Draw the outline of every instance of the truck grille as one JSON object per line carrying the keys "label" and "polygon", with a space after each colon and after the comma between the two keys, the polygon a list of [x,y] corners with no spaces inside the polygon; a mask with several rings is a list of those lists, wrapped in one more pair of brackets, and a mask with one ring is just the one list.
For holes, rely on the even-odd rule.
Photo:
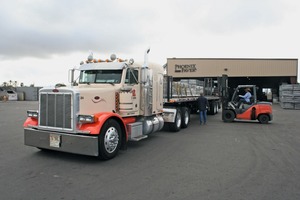
{"label": "truck grille", "polygon": [[72,129],[73,127],[72,101],[72,93],[42,93],[41,92],[40,97],[39,125],[42,126],[50,127],[54,127],[62,129]]}

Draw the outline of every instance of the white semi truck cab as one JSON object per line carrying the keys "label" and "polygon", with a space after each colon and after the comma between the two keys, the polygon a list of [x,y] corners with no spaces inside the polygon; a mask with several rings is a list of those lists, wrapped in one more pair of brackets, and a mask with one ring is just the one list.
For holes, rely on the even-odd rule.
{"label": "white semi truck cab", "polygon": [[149,134],[156,132],[162,129],[164,125],[163,112],[163,67],[158,65],[152,64],[147,62],[147,56],[149,51],[144,54],[146,58],[144,63],[134,63],[134,59],[126,60],[118,59],[112,56],[110,60],[99,60],[95,59],[90,56],[86,62],[82,63],[78,69],[80,73],[78,83],[71,87],[51,88],[44,88],[39,91],[39,107],[38,111],[28,111],[28,117],[24,124],[25,144],[43,149],[48,149],[86,155],[97,156],[103,159],[109,159],[114,157],[120,148],[126,148],[126,144],[128,140],[137,141],[147,138]]}

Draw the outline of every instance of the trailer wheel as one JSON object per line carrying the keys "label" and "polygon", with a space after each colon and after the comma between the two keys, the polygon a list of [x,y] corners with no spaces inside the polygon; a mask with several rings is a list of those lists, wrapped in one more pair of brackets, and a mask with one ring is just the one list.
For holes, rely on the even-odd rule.
{"label": "trailer wheel", "polygon": [[218,107],[216,102],[214,102],[214,115],[217,114],[218,110]]}
{"label": "trailer wheel", "polygon": [[269,121],[269,116],[265,114],[260,114],[262,115],[259,115],[258,119],[261,124],[267,124]]}
{"label": "trailer wheel", "polygon": [[223,121],[226,122],[233,122],[235,118],[235,113],[231,110],[223,110]]}
{"label": "trailer wheel", "polygon": [[209,103],[209,110],[208,114],[211,115],[217,114],[216,113],[216,105],[214,101],[213,101]]}
{"label": "trailer wheel", "polygon": [[216,115],[219,111],[219,103],[216,103]]}
{"label": "trailer wheel", "polygon": [[185,128],[188,127],[189,122],[190,120],[190,116],[189,109],[187,107],[183,107],[182,109],[181,107],[182,119],[181,128]]}
{"label": "trailer wheel", "polygon": [[112,119],[108,119],[104,124],[100,132],[99,139],[99,155],[98,157],[103,160],[107,160],[112,158],[116,156],[120,148],[121,144],[121,129],[119,124],[116,120]]}
{"label": "trailer wheel", "polygon": [[177,109],[176,113],[175,120],[174,122],[169,124],[170,131],[177,132],[180,130],[182,121],[181,113],[180,109]]}

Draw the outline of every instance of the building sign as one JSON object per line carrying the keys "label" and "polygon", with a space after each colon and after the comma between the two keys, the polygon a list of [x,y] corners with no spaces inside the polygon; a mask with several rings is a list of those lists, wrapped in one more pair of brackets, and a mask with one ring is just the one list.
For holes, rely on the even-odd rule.
{"label": "building sign", "polygon": [[184,73],[191,72],[195,72],[197,71],[196,64],[187,64],[181,65],[175,64],[175,73]]}

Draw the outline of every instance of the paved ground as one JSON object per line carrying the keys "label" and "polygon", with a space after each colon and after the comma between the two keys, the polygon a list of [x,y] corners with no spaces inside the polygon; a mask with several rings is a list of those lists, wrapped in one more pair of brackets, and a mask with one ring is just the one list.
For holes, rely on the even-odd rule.
{"label": "paved ground", "polygon": [[57,152],[42,152],[35,148],[23,146],[23,130],[22,125],[26,116],[26,110],[37,108],[37,102],[0,102],[0,199],[90,199],[137,200],[144,199],[163,200],[184,199],[188,200],[199,199],[230,199],[281,200],[285,199],[296,200],[300,199],[300,111],[288,110],[281,109],[278,105],[274,105],[274,120],[271,124],[265,125],[249,122],[222,123],[220,114],[208,118],[208,125],[199,127],[196,115],[193,120],[188,128],[177,133],[167,132],[156,133],[149,138],[138,143],[130,143],[127,151],[121,151],[117,157],[109,161],[99,161],[94,158]]}

